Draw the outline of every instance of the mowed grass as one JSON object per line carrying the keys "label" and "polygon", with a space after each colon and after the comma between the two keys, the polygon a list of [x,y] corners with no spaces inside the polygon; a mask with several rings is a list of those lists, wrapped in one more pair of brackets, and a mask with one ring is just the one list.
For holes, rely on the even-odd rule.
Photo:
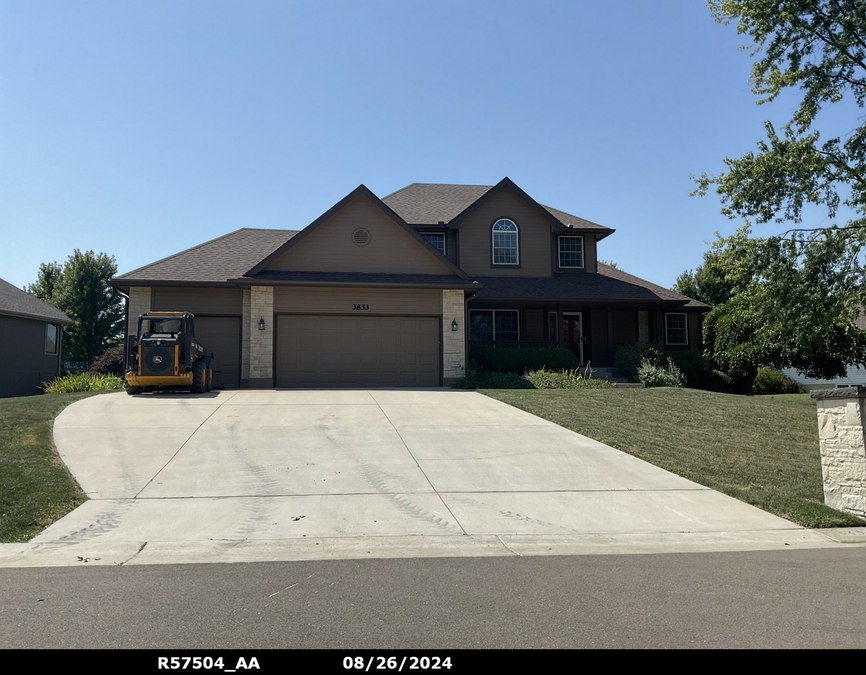
{"label": "mowed grass", "polygon": [[95,392],[76,393],[8,398],[0,399],[0,542],[24,542],[86,500],[85,495],[57,454],[53,441],[52,430],[54,418],[69,404],[95,394]]}
{"label": "mowed grass", "polygon": [[640,389],[531,390],[483,390],[482,393],[624,451],[684,477],[810,528],[866,525],[861,519],[829,508],[824,503],[815,402],[806,394],[746,397],[688,389],[652,388]]}

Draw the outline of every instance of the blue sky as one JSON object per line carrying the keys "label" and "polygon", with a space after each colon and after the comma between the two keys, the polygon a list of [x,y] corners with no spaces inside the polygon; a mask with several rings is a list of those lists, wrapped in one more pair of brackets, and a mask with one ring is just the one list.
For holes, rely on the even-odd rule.
{"label": "blue sky", "polygon": [[[748,85],[750,59],[734,26],[716,25],[704,4],[695,0],[584,2],[436,1],[289,1],[0,2],[0,231],[4,252],[0,277],[20,287],[35,280],[39,262],[62,261],[76,248],[114,254],[121,273],[244,226],[301,229],[362,182],[380,197],[413,182],[494,184],[507,175],[538,201],[618,230],[598,247],[600,256],[641,277],[669,287],[682,270],[696,266],[716,230],[730,234],[739,223],[720,216],[718,196],[691,197],[690,174],[719,173],[725,156],[739,156],[763,136],[763,119],[786,122],[795,106],[794,97],[758,107]],[[775,234],[787,227],[764,224],[757,232]]]}

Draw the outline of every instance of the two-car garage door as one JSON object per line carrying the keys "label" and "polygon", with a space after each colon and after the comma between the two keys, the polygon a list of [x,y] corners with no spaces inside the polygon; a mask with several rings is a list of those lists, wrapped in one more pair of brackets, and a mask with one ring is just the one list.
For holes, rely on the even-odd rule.
{"label": "two-car garage door", "polygon": [[418,387],[440,386],[439,317],[374,316],[336,316],[280,315],[277,319],[276,350],[276,386],[281,387],[352,386],[356,387],[377,386]]}

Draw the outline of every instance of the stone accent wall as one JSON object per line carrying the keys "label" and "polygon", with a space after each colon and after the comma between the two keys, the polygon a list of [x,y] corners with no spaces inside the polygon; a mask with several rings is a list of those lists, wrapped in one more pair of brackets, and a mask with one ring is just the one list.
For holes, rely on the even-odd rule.
{"label": "stone accent wall", "polygon": [[[250,290],[250,316],[247,324],[250,342],[249,369],[249,378],[251,387],[273,386],[273,347],[274,325],[274,291],[272,286],[253,286]],[[261,317],[265,322],[265,330],[259,330],[258,323]],[[269,385],[261,380],[271,380]]]}
{"label": "stone accent wall", "polygon": [[[442,291],[442,298],[443,364],[443,383],[446,387],[464,376],[465,358],[465,311],[464,292],[460,290],[447,289]],[[458,325],[458,331],[452,331],[451,323],[456,318]]]}
{"label": "stone accent wall", "polygon": [[828,390],[811,391],[811,396],[817,400],[818,429],[821,453],[825,503],[832,508],[850,513],[860,517],[866,517],[866,441],[863,436],[866,423],[866,387],[850,387]]}
{"label": "stone accent wall", "polygon": [[135,335],[137,332],[137,324],[139,316],[151,310],[151,304],[152,300],[151,287],[142,287],[132,286],[129,290],[127,335]]}
{"label": "stone accent wall", "polygon": [[243,288],[242,313],[242,324],[243,328],[242,332],[241,353],[241,381],[248,381],[250,376],[250,360],[251,324],[251,288]]}

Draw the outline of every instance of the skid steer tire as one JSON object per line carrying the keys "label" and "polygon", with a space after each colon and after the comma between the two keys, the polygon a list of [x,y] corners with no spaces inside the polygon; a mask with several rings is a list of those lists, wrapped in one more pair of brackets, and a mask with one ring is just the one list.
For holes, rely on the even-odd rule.
{"label": "skid steer tire", "polygon": [[207,379],[206,368],[205,364],[200,360],[193,363],[192,370],[192,384],[190,388],[190,392],[197,394],[206,392]]}
{"label": "skid steer tire", "polygon": [[142,393],[142,388],[138,386],[133,386],[125,384],[124,387],[125,390],[128,395],[137,395]]}

